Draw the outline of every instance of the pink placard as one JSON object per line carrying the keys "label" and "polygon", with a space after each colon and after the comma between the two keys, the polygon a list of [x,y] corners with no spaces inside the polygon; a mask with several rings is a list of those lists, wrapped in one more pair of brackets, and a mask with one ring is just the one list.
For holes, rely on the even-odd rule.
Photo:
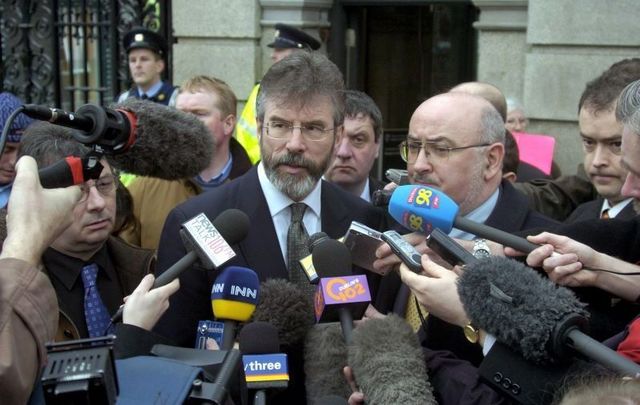
{"label": "pink placard", "polygon": [[517,144],[520,156],[520,160],[530,164],[541,170],[548,175],[550,174],[552,165],[556,140],[552,136],[540,134],[522,133],[512,132]]}

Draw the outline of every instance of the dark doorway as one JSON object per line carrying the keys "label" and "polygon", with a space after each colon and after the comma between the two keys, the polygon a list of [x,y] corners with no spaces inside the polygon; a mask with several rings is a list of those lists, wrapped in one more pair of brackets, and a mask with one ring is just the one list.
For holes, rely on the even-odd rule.
{"label": "dark doorway", "polygon": [[385,122],[385,133],[383,149],[375,169],[378,177],[389,167],[404,168],[405,164],[399,157],[397,145],[405,137],[412,112],[423,100],[448,89],[457,83],[476,79],[476,35],[472,25],[477,19],[478,10],[468,1],[431,2],[427,1],[386,2],[378,1],[337,1],[332,12],[332,23],[330,49],[330,56],[344,72],[348,88],[362,90],[371,96],[381,109]]}

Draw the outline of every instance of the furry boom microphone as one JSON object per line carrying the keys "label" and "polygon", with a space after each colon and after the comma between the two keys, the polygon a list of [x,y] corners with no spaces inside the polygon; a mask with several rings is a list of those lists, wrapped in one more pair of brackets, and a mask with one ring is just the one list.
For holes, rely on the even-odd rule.
{"label": "furry boom microphone", "polygon": [[[133,99],[130,99],[112,109],[90,104],[81,106],[76,113],[70,113],[57,109],[53,109],[36,105],[25,105],[23,112],[31,117],[74,129],[74,138],[84,144],[91,145],[98,151],[108,155],[118,168],[134,174],[171,180],[193,177],[210,164],[214,148],[211,136],[205,125],[195,117],[172,108],[155,103]],[[74,171],[73,180],[78,179],[77,170],[68,163],[58,171],[47,175],[57,180]],[[48,183],[45,177],[43,184]]]}
{"label": "furry boom microphone", "polygon": [[538,364],[554,363],[572,356],[574,350],[611,369],[626,375],[635,376],[640,375],[640,366],[623,357],[580,331],[586,324],[587,312],[571,291],[563,287],[559,287],[533,270],[514,260],[501,257],[492,257],[467,266],[458,282],[458,292],[465,311],[475,326],[495,336],[497,340],[508,346],[528,360]]}
{"label": "furry boom microphone", "polygon": [[402,319],[395,315],[389,315],[383,318],[366,320],[354,330],[352,343],[348,348],[348,362],[352,369],[356,383],[365,396],[368,405],[397,403],[398,404],[436,404],[428,378],[422,350],[416,336],[408,324]]}

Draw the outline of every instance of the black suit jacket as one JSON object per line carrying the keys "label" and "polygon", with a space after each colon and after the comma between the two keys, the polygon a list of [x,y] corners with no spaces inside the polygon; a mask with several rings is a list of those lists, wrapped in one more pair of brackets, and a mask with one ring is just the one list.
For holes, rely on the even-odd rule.
{"label": "black suit jacket", "polygon": [[[604,202],[604,198],[600,197],[596,199],[579,205],[563,223],[568,224],[586,220],[600,219],[601,208]],[[633,203],[631,202],[621,210],[615,218],[624,220],[625,219],[632,219],[637,215],[633,208]]]}
{"label": "black suit jacket", "polygon": [[[543,228],[547,230],[552,230],[559,226],[558,222],[534,211],[530,208],[527,197],[518,191],[507,181],[502,181],[499,197],[495,207],[485,224],[509,233],[535,228]],[[430,315],[427,319],[423,329],[420,334],[424,345],[433,350],[445,350],[452,351],[457,357],[468,360],[477,366],[483,359],[482,353],[478,345],[470,344],[466,339],[461,328],[450,324],[434,316]],[[392,311],[401,316],[405,315],[407,302],[410,291],[405,285],[401,285],[396,296]],[[382,288],[387,288],[384,282]]]}

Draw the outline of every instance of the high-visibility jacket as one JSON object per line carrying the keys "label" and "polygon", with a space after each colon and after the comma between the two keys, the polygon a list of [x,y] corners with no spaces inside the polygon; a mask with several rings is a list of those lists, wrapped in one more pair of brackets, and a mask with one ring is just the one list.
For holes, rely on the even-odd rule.
{"label": "high-visibility jacket", "polygon": [[258,82],[254,87],[237,122],[235,130],[235,138],[245,149],[250,159],[252,164],[254,164],[260,160],[260,149],[257,131],[256,116],[256,101],[260,85]]}

